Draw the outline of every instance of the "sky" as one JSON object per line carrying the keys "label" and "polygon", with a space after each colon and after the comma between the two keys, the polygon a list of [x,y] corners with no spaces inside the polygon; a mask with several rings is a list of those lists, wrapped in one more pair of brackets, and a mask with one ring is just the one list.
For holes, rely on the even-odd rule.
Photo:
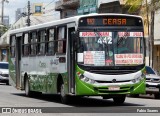
{"label": "sky", "polygon": [[[10,17],[10,24],[13,24],[15,21],[15,12],[17,9],[18,8],[25,8],[23,7],[27,6],[28,0],[7,0],[10,2],[8,3],[5,2],[4,5],[4,17],[6,15]],[[36,2],[41,3],[49,3],[53,1],[57,1],[55,0],[30,0],[30,3],[38,3]],[[2,7],[1,2],[3,0],[0,0],[0,14],[1,16],[1,11]]]}

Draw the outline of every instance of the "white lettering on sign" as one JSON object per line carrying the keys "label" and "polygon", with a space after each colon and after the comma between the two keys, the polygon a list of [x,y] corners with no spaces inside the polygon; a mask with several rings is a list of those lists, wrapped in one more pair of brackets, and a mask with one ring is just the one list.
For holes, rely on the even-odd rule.
{"label": "white lettering on sign", "polygon": [[101,44],[105,43],[106,44],[112,44],[112,37],[105,37],[103,38],[99,38],[97,42],[97,43]]}
{"label": "white lettering on sign", "polygon": [[80,32],[79,35],[81,37],[98,37],[96,36],[105,37],[112,36],[112,32]]}
{"label": "white lettering on sign", "polygon": [[143,64],[143,54],[115,54],[115,64]]}
{"label": "white lettering on sign", "polygon": [[143,37],[143,33],[141,32],[118,32],[119,37]]}

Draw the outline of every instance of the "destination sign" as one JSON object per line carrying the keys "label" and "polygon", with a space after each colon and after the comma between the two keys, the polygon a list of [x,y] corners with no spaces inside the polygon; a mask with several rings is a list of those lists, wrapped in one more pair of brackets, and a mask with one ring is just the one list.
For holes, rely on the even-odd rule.
{"label": "destination sign", "polygon": [[138,17],[122,16],[94,16],[92,17],[84,17],[79,20],[79,24],[80,28],[82,26],[142,26],[143,24],[142,19]]}

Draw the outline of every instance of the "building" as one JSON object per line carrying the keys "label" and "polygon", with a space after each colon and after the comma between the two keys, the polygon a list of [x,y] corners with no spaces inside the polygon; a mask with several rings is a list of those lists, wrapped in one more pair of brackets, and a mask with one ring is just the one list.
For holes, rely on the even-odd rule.
{"label": "building", "polygon": [[18,8],[16,11],[15,16],[16,14],[15,19],[15,21],[17,21],[24,15],[22,14],[23,12],[22,8]]}
{"label": "building", "polygon": [[[3,25],[6,25],[4,26],[9,27],[9,16],[3,16]],[[1,15],[0,17],[1,19]]]}
{"label": "building", "polygon": [[92,13],[122,13],[122,8],[120,4],[119,0],[80,0],[80,6],[77,10],[79,16],[80,15]]}
{"label": "building", "polygon": [[154,28],[154,59],[153,63],[154,65],[153,64],[154,68],[155,69],[159,72],[160,72],[160,33],[159,29],[160,25],[160,18],[159,20],[160,14],[160,10],[155,13]]}
{"label": "building", "polygon": [[80,0],[80,5],[78,9],[77,10],[78,15],[80,15],[92,13],[97,13],[98,11],[97,7],[98,1],[99,0]]}
{"label": "building", "polygon": [[55,4],[55,9],[56,11],[60,11],[60,17],[63,18],[71,17],[77,15],[77,9],[79,8],[79,4],[80,0],[58,0],[60,1],[56,1]]}
{"label": "building", "polygon": [[[60,13],[54,10],[55,9],[55,5],[54,4],[44,3],[30,3],[30,25],[35,25],[51,21],[60,19]],[[15,29],[27,26],[28,14],[28,8],[26,7],[22,9],[22,8],[17,9],[16,13],[17,11],[17,13],[16,17],[21,16],[20,19],[15,22],[11,27],[11,29]]]}

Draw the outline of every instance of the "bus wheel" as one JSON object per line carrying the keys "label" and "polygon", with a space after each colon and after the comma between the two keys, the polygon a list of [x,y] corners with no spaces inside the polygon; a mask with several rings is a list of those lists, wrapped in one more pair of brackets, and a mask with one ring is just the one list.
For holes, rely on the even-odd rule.
{"label": "bus wheel", "polygon": [[122,95],[118,97],[113,97],[114,103],[119,104],[120,104],[124,103],[126,96],[127,95]]}
{"label": "bus wheel", "polygon": [[64,83],[62,83],[60,87],[60,91],[61,101],[63,104],[67,104],[69,101],[69,95],[68,97],[65,93],[64,87]]}
{"label": "bus wheel", "polygon": [[33,93],[32,92],[31,90],[30,92],[29,81],[27,77],[25,80],[25,92],[26,96],[32,96]]}

